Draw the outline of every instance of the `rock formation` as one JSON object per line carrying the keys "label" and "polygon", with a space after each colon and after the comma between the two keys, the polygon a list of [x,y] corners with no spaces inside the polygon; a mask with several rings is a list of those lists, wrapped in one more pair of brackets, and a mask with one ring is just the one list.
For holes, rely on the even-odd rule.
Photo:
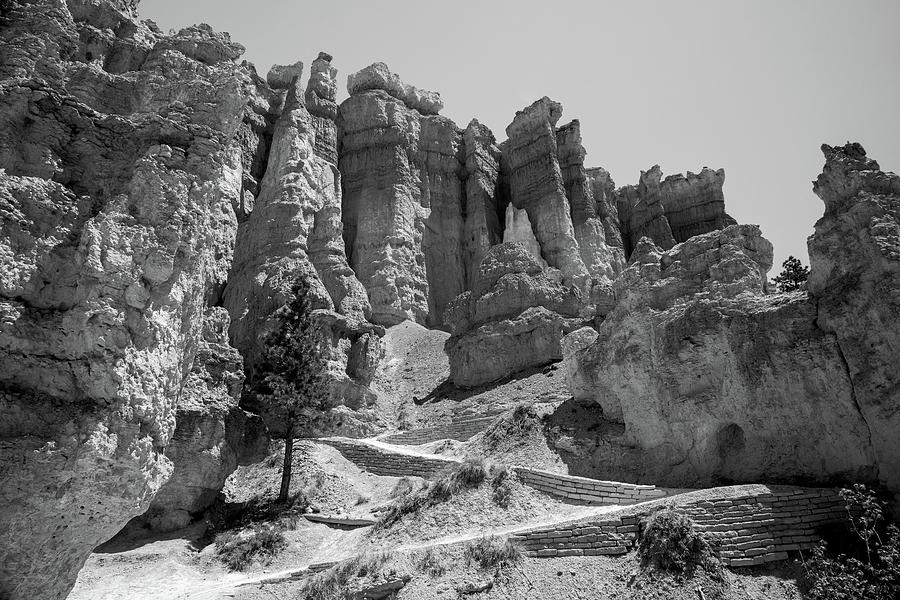
{"label": "rock formation", "polygon": [[649,170],[641,173],[640,180],[637,186],[626,186],[616,191],[616,201],[626,256],[630,255],[640,238],[646,236],[663,249],[668,250],[677,243],[687,241],[690,237],[723,228],[736,222],[725,213],[724,198],[722,190],[725,175],[722,169],[714,171],[704,167],[699,174],[692,173],[672,175],[663,180],[660,167],[656,165]]}
{"label": "rock formation", "polygon": [[135,19],[131,2],[38,0],[6,2],[0,39],[0,363],[0,409],[5,416],[0,427],[0,527],[6,541],[0,545],[0,595],[16,598],[64,598],[89,552],[118,531],[131,518],[143,512],[173,471],[163,452],[171,440],[180,392],[195,364],[207,308],[216,303],[230,266],[242,186],[242,147],[237,136],[256,88],[249,68],[234,63],[243,48],[204,26],[187,28],[170,37]]}
{"label": "rock formation", "polygon": [[490,248],[500,242],[505,228],[501,221],[499,192],[501,152],[490,129],[473,119],[465,130],[463,137],[465,152],[465,216],[463,246],[463,260],[467,276],[464,289],[472,289],[478,276],[479,265]]}
{"label": "rock formation", "polygon": [[132,521],[132,526],[167,532],[183,528],[210,506],[228,477],[239,464],[251,464],[267,457],[269,437],[261,418],[239,408],[244,374],[242,357],[228,342],[228,314],[223,307],[212,307],[206,312],[203,333],[191,371],[185,381],[176,409],[176,428],[164,453],[174,467],[170,478],[157,494],[146,512]]}
{"label": "rock formation", "polygon": [[900,427],[900,373],[897,368],[897,359],[900,354],[900,176],[881,171],[877,162],[868,158],[861,145],[849,143],[842,147],[822,146],[826,161],[823,172],[814,183],[814,191],[825,203],[825,212],[808,241],[810,261],[809,291],[816,302],[818,327],[836,337],[838,350],[850,379],[852,397],[867,426],[878,469],[878,479],[896,495],[900,494],[900,439],[897,434]]}
{"label": "rock formation", "polygon": [[[384,331],[368,322],[371,309],[365,290],[348,265],[343,246],[340,189],[336,167],[315,153],[316,142],[323,130],[305,107],[299,80],[296,76],[289,86],[281,115],[275,125],[265,174],[251,214],[238,230],[235,257],[223,299],[232,319],[231,339],[244,356],[248,373],[252,379],[262,355],[264,339],[276,324],[271,314],[290,300],[294,281],[302,277],[310,283],[323,338],[323,349],[328,359],[331,404],[335,407],[345,405],[360,408],[372,402],[374,397],[367,387],[381,354],[379,337]],[[265,408],[247,396],[242,405],[259,411]],[[268,426],[277,432],[279,423],[273,419]],[[316,89],[311,83],[306,96]]]}
{"label": "rock formation", "polygon": [[337,88],[337,70],[331,66],[332,56],[324,52],[320,52],[317,58],[312,64],[310,77],[305,94],[305,105],[311,116],[315,135],[315,154],[333,165],[337,165],[338,161],[337,148],[337,130],[336,126],[337,108],[336,98]]}
{"label": "rock formation", "polygon": [[618,302],[594,335],[581,329],[564,342],[570,386],[578,401],[600,403],[604,435],[586,432],[563,434],[581,439],[566,441],[567,457],[574,470],[615,479],[653,481],[670,486],[699,486],[721,481],[785,481],[801,479],[827,481],[836,476],[863,481],[872,477],[874,458],[866,424],[852,398],[852,388],[835,337],[815,327],[816,305],[803,294],[767,295],[765,274],[771,266],[772,248],[755,226],[736,226],[697,236],[664,252],[645,237],[633,252],[632,261],[615,283]]}
{"label": "rock formation", "polygon": [[491,248],[481,263],[479,276],[473,289],[462,294],[448,307],[447,318],[452,334],[444,346],[450,360],[450,376],[456,385],[468,387],[496,380],[526,368],[545,364],[561,358],[560,342],[564,332],[570,331],[579,323],[578,316],[584,302],[577,288],[561,285],[559,271],[545,269],[522,242],[505,242]]}
{"label": "rock formation", "polygon": [[526,210],[544,258],[548,264],[561,272],[565,283],[587,291],[590,287],[590,276],[582,258],[572,221],[570,205],[566,195],[563,177],[560,167],[555,126],[562,113],[562,105],[544,97],[516,114],[515,118],[506,130],[508,139],[502,153],[509,183],[510,200],[515,208]]}
{"label": "rock formation", "polygon": [[466,272],[463,260],[463,186],[459,177],[463,168],[462,133],[452,121],[436,114],[442,106],[439,95],[404,84],[380,62],[348,77],[348,90],[351,95],[338,109],[341,137],[339,166],[343,183],[344,235],[351,266],[368,292],[374,323],[392,325],[406,319],[435,327],[442,325],[444,308],[465,289]]}

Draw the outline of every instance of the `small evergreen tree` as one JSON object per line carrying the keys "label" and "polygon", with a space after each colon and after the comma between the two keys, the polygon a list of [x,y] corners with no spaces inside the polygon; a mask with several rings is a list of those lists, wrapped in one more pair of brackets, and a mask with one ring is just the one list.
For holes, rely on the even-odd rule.
{"label": "small evergreen tree", "polygon": [[308,422],[324,408],[327,390],[325,361],[320,349],[320,340],[313,321],[309,284],[301,278],[292,288],[293,299],[275,313],[279,326],[266,337],[263,359],[254,376],[255,393],[265,401],[265,412],[279,423],[277,434],[285,439],[285,449],[279,500],[283,502],[288,498],[292,466],[293,442],[300,426]]}
{"label": "small evergreen tree", "polygon": [[783,263],[783,269],[781,273],[773,279],[773,283],[777,285],[779,292],[790,292],[804,289],[809,275],[809,268],[803,265],[800,260],[790,255]]}

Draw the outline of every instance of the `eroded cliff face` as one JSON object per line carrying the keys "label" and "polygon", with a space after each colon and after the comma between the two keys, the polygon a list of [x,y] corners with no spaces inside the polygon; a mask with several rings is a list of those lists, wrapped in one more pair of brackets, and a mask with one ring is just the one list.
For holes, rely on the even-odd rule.
{"label": "eroded cliff face", "polygon": [[898,490],[896,420],[900,398],[894,364],[898,355],[897,332],[900,222],[898,218],[900,177],[882,172],[857,143],[839,148],[823,147],[827,163],[814,188],[827,207],[809,242],[811,262],[809,293],[766,294],[764,275],[771,265],[771,248],[752,226],[730,226],[720,231],[696,236],[665,251],[643,237],[633,252],[632,261],[615,283],[619,302],[596,332],[585,328],[568,336],[562,345],[572,391],[580,403],[598,403],[602,410],[594,419],[603,436],[576,429],[559,432],[557,443],[576,470],[610,478],[633,478],[671,485],[706,485],[720,481],[879,481],[892,490]]}
{"label": "eroded cliff face", "polygon": [[[340,176],[335,165],[327,160],[334,136],[333,129],[323,124],[325,117],[312,116],[305,106],[299,72],[286,87],[282,111],[275,124],[265,173],[251,213],[238,230],[234,261],[224,294],[224,303],[231,316],[230,338],[244,357],[248,375],[252,379],[263,355],[265,339],[277,324],[272,314],[292,299],[294,281],[303,278],[310,284],[323,351],[328,364],[330,402],[332,407],[348,406],[358,410],[374,402],[374,394],[367,388],[381,354],[380,338],[384,330],[370,323],[371,308],[365,289],[349,266],[343,244]],[[320,54],[317,70],[312,76],[305,96],[321,99],[322,80],[332,76],[327,60]],[[242,405],[266,415],[265,402],[247,393]],[[278,418],[268,419],[269,428],[277,433],[281,424]],[[323,145],[318,142],[323,135],[327,139]]]}
{"label": "eroded cliff face", "polygon": [[0,385],[2,392],[0,523],[6,543],[0,545],[0,583],[2,594],[15,598],[64,598],[90,550],[145,510],[174,469],[163,451],[171,441],[179,395],[194,365],[208,306],[214,305],[230,266],[243,183],[240,131],[255,89],[251,70],[234,62],[243,48],[206,27],[190,27],[170,37],[135,19],[132,3],[46,0],[6,3],[0,45],[0,215]]}
{"label": "eroded cliff face", "polygon": [[[349,98],[339,107],[340,147],[340,170],[343,183],[344,234],[351,266],[367,290],[372,306],[372,320],[383,325],[392,325],[408,319],[433,327],[441,327],[446,304],[466,289],[467,274],[463,254],[477,255],[477,243],[464,243],[464,188],[461,178],[465,160],[462,132],[452,121],[436,114],[442,107],[439,95],[405,84],[382,63],[376,63],[348,78]],[[489,152],[482,153],[480,165],[474,148],[473,172],[488,169]],[[470,137],[484,137],[484,133],[472,131]]]}
{"label": "eroded cliff face", "polygon": [[900,351],[900,176],[881,171],[877,162],[868,158],[861,144],[849,143],[842,147],[822,146],[826,161],[823,171],[814,183],[814,191],[825,203],[825,212],[808,241],[810,260],[809,292],[817,304],[817,326],[835,336],[852,386],[852,397],[867,425],[877,464],[879,480],[897,495],[900,490],[900,377],[896,364]]}
{"label": "eroded cliff face", "polygon": [[724,197],[722,189],[725,176],[723,169],[714,170],[704,167],[698,175],[688,171],[687,175],[677,174],[662,179],[662,172],[658,164],[649,170],[641,172],[639,183],[635,186],[626,186],[616,191],[615,195],[624,247],[625,255],[629,256],[640,239],[645,236],[665,250],[694,236],[723,228],[737,223],[725,211]]}

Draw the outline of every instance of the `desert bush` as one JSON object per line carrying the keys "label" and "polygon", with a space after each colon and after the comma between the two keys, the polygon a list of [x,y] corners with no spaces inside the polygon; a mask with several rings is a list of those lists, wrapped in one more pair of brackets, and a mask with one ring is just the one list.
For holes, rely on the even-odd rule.
{"label": "desert bush", "polygon": [[389,494],[390,499],[396,498],[413,491],[416,487],[415,483],[408,477],[402,477],[395,485]]}
{"label": "desert bush", "polygon": [[693,520],[686,515],[668,507],[651,514],[642,524],[638,551],[643,563],[652,565],[659,569],[679,573],[690,574],[699,565],[704,567],[707,571],[715,574],[720,573],[721,567],[708,542],[696,529]]}
{"label": "desert bush", "polygon": [[229,569],[239,571],[244,569],[257,559],[270,559],[287,547],[287,542],[280,528],[276,526],[264,526],[258,525],[248,530],[238,532],[230,531],[219,534],[215,539],[216,555]]}
{"label": "desert bush", "polygon": [[341,597],[343,588],[354,578],[375,575],[389,558],[391,554],[384,552],[367,552],[340,562],[326,570],[311,577],[304,584],[299,597],[311,600],[330,600]]}
{"label": "desert bush", "polygon": [[483,434],[483,443],[489,448],[497,448],[512,439],[517,439],[522,437],[530,431],[539,428],[541,419],[537,412],[531,405],[522,403],[516,406],[511,413],[495,421]]}
{"label": "desert bush", "polygon": [[515,477],[514,471],[505,465],[492,465],[491,472],[492,498],[494,503],[503,508],[508,508],[511,500],[513,491],[512,482]]}
{"label": "desert bush", "polygon": [[463,461],[445,472],[434,481],[426,483],[424,487],[416,489],[411,486],[394,498],[394,502],[381,513],[375,526],[376,530],[386,528],[398,521],[405,515],[419,511],[423,508],[443,502],[465,489],[476,487],[486,479],[488,473],[488,469],[483,458],[479,457],[466,457]]}
{"label": "desert bush", "polygon": [[418,557],[417,562],[417,566],[420,571],[427,574],[432,577],[438,577],[444,574],[448,569],[447,563],[439,553],[436,553],[432,547],[427,547]]}
{"label": "desert bush", "polygon": [[811,560],[805,563],[810,599],[815,600],[892,600],[900,597],[900,530],[895,524],[888,524],[884,516],[885,505],[874,492],[858,484],[851,488],[842,489],[840,493],[847,509],[848,523],[854,535],[847,553],[832,553],[824,542],[813,550]]}
{"label": "desert bush", "polygon": [[469,542],[465,548],[464,553],[468,564],[477,563],[481,569],[499,568],[516,563],[521,560],[523,553],[519,545],[507,538],[492,536],[481,538],[475,541]]}

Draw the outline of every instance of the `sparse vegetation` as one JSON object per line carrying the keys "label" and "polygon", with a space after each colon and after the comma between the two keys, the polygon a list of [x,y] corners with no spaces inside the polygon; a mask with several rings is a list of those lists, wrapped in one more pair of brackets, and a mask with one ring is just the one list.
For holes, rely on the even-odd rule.
{"label": "sparse vegetation", "polygon": [[813,551],[812,559],[805,564],[810,587],[808,596],[813,600],[892,600],[900,597],[900,530],[895,524],[887,524],[884,514],[886,504],[879,500],[876,494],[862,485],[857,484],[852,488],[843,489],[840,493],[846,505],[850,526],[856,537],[846,553],[832,553],[824,542]]}
{"label": "sparse vegetation", "polygon": [[342,596],[342,591],[352,579],[358,577],[375,576],[391,555],[385,552],[368,552],[340,562],[326,570],[311,577],[304,585],[300,597],[310,600],[331,600]]}
{"label": "sparse vegetation", "polygon": [[411,492],[416,488],[414,481],[408,477],[401,477],[389,494],[389,497],[393,499],[402,496]]}
{"label": "sparse vegetation", "polygon": [[483,458],[479,457],[468,457],[463,461],[434,481],[426,483],[424,487],[416,489],[411,486],[402,490],[395,498],[393,503],[381,514],[375,526],[376,530],[386,528],[398,521],[405,515],[414,513],[424,508],[447,500],[461,491],[478,486],[487,478],[488,469]]}
{"label": "sparse vegetation", "polygon": [[208,523],[209,533],[214,535],[263,524],[273,524],[283,529],[295,529],[302,515],[306,512],[309,504],[305,491],[299,491],[290,496],[284,503],[272,495],[253,496],[246,502],[221,505],[210,513]]}
{"label": "sparse vegetation", "polygon": [[516,406],[511,414],[495,421],[484,433],[483,441],[486,447],[492,449],[500,447],[504,441],[520,438],[531,431],[541,427],[541,419],[536,410],[529,404],[522,403]]}
{"label": "sparse vegetation", "polygon": [[703,566],[706,571],[713,575],[721,574],[721,565],[707,540],[696,530],[694,522],[686,515],[670,507],[666,507],[651,514],[642,524],[638,551],[644,565],[651,565],[661,570],[689,575],[699,566]]}
{"label": "sparse vegetation", "polygon": [[244,570],[255,560],[269,560],[288,546],[280,526],[274,525],[268,526],[256,525],[248,530],[240,531],[230,531],[219,534],[215,540],[216,555],[230,570]]}
{"label": "sparse vegetation", "polygon": [[512,469],[505,465],[493,465],[491,471],[492,499],[494,503],[503,508],[508,508],[511,500],[513,491],[512,482],[515,477],[515,473]]}
{"label": "sparse vegetation", "polygon": [[802,264],[800,260],[790,255],[782,264],[783,268],[782,272],[772,280],[780,292],[790,292],[805,289],[807,280],[809,275],[809,268]]}
{"label": "sparse vegetation", "polygon": [[432,577],[439,577],[445,573],[448,569],[448,564],[444,557],[439,553],[434,551],[433,547],[428,547],[417,557],[417,566],[420,571]]}
{"label": "sparse vegetation", "polygon": [[477,563],[480,568],[485,570],[494,568],[501,569],[506,566],[519,562],[523,555],[521,548],[508,538],[492,536],[479,538],[477,541],[469,542],[465,549],[465,556],[468,564]]}

